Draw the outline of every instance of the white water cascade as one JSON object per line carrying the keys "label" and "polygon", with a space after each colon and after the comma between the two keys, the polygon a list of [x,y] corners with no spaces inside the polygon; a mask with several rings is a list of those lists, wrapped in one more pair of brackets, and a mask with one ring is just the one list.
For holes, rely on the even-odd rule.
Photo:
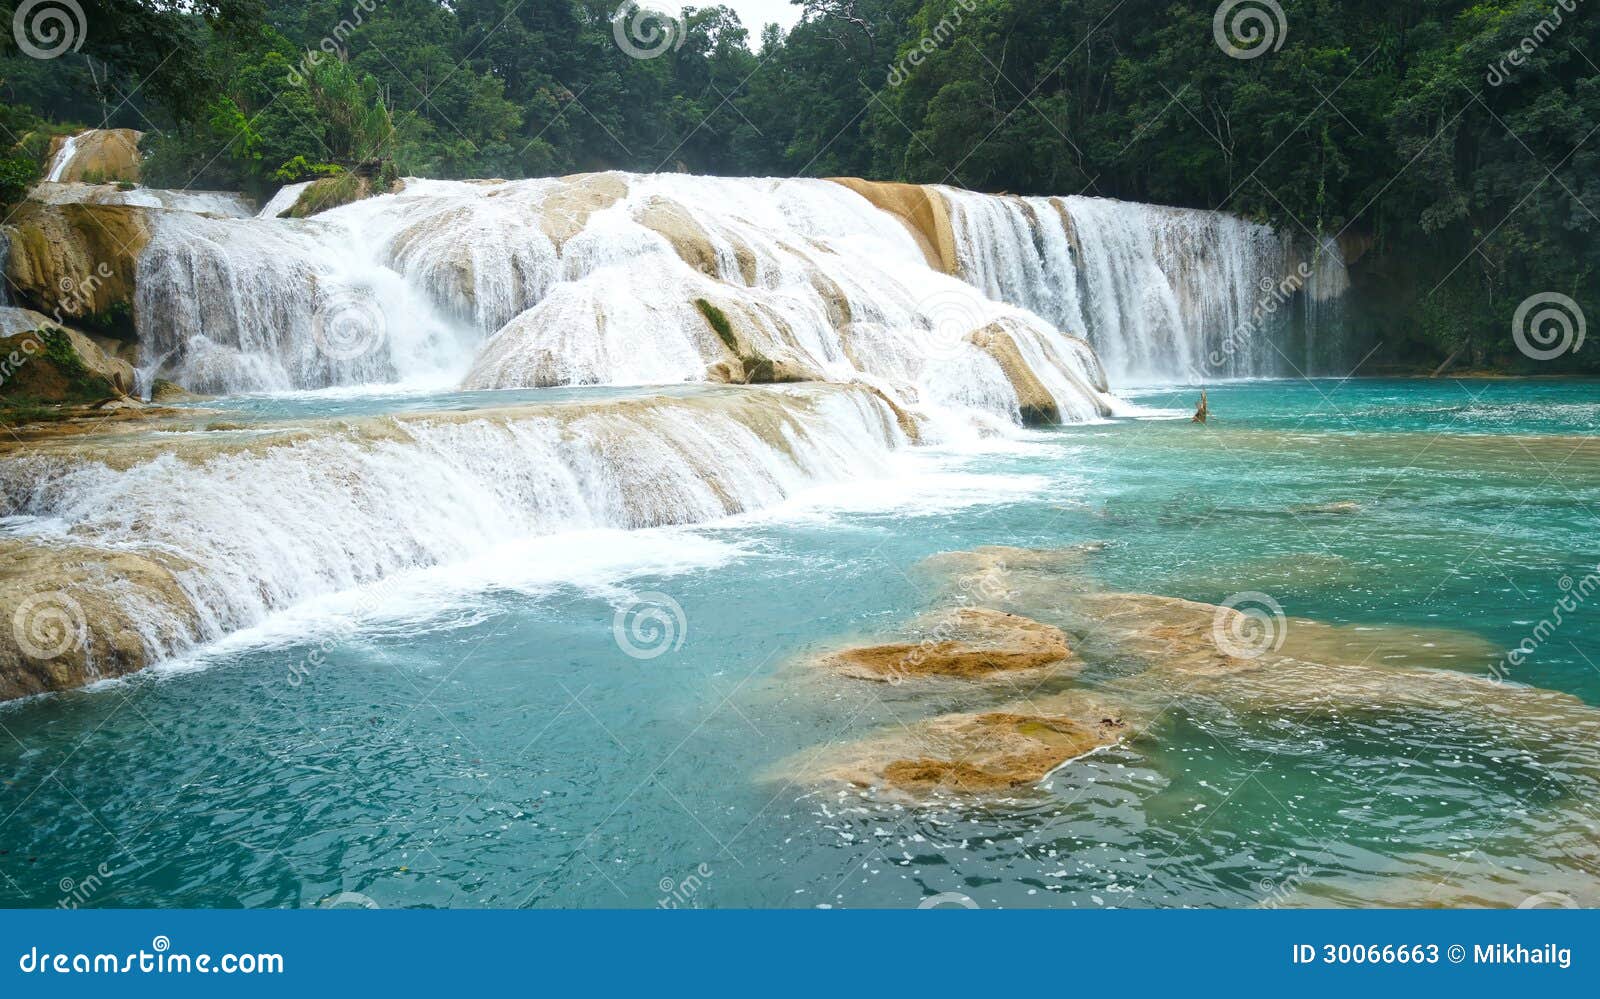
{"label": "white water cascade", "polygon": [[112,442],[99,450],[78,446],[48,447],[0,463],[0,516],[22,519],[20,539],[70,549],[79,558],[118,553],[153,558],[173,571],[175,587],[142,586],[134,579],[104,581],[104,592],[76,593],[85,604],[138,605],[142,644],[151,658],[165,657],[256,623],[278,609],[407,571],[457,563],[524,540],[568,531],[697,523],[774,504],[811,485],[881,473],[892,451],[908,442],[892,409],[870,389],[841,386],[679,390],[688,394],[386,418],[316,428],[269,423],[233,431],[199,431]]}
{"label": "white water cascade", "polygon": [[[1337,313],[1325,308],[1349,287],[1343,261],[1333,240],[1323,240],[1310,255],[1273,229],[1226,214],[1082,197],[1050,198],[995,197],[941,187],[948,204],[962,276],[992,297],[1030,310],[1064,330],[1086,334],[1114,383],[1306,374],[1316,356],[1310,347],[1316,336],[1335,337]],[[1304,345],[1296,342],[1294,323],[1297,305],[1305,327]]]}
{"label": "white water cascade", "polygon": [[[1015,422],[1025,401],[990,352],[969,341],[972,332],[994,324],[1024,357],[1065,421],[1097,418],[1115,410],[1097,363],[1085,345],[1024,309],[989,299],[967,284],[933,270],[903,225],[856,194],[831,182],[598,174],[571,178],[502,182],[407,181],[403,192],[348,205],[309,219],[222,219],[166,212],[140,262],[137,310],[147,372],[207,392],[268,391],[403,380],[481,388],[741,380],[736,365],[769,362],[780,379],[835,381],[869,380],[905,405],[962,408],[1003,423]],[[708,318],[708,306],[727,318],[726,336]]]}

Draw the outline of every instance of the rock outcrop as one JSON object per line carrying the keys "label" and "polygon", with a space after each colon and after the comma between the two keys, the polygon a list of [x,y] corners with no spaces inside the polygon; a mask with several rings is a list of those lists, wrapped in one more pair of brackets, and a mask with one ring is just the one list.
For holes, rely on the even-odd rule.
{"label": "rock outcrop", "polygon": [[147,648],[175,645],[179,634],[150,635],[152,629],[181,630],[184,616],[194,616],[175,574],[187,568],[175,557],[0,538],[0,604],[7,616],[0,624],[0,700],[71,688],[136,671],[147,664]]}
{"label": "rock outcrop", "polygon": [[133,339],[133,306],[138,258],[151,238],[149,210],[140,207],[86,204],[51,205],[30,201],[17,205],[9,221],[10,250],[4,274],[13,292],[32,308],[78,326]]}
{"label": "rock outcrop", "polygon": [[912,234],[927,257],[930,266],[947,274],[959,275],[959,263],[948,208],[940,194],[926,186],[893,182],[866,181],[858,177],[827,178],[857,193],[881,210],[898,218]]}
{"label": "rock outcrop", "polygon": [[1068,644],[1067,635],[1059,629],[1015,614],[978,607],[959,607],[927,615],[913,626],[913,640],[854,647],[824,655],[821,663],[844,674],[867,680],[888,681],[922,677],[977,679],[1045,668],[1075,670],[1078,664]]}
{"label": "rock outcrop", "polygon": [[117,182],[138,183],[141,175],[141,155],[138,147],[144,133],[131,129],[94,129],[69,137],[56,137],[51,144],[47,180],[59,182],[87,182],[102,183]]}
{"label": "rock outcrop", "polygon": [[[0,338],[0,406],[0,410],[46,406],[82,406],[118,399],[134,391],[135,373],[131,365],[102,351],[94,341],[80,332],[52,325],[46,317],[38,316],[39,321],[25,331]],[[2,312],[21,311],[0,308]]]}
{"label": "rock outcrop", "polygon": [[1013,337],[998,324],[991,324],[967,335],[966,340],[993,358],[1011,385],[1016,395],[1023,424],[1033,426],[1060,423],[1060,409],[1054,397],[1022,356]]}
{"label": "rock outcrop", "polygon": [[1068,691],[1058,694],[1000,706],[993,710],[945,714],[903,725],[867,739],[828,750],[817,760],[804,760],[795,765],[804,781],[836,782],[922,799],[935,795],[1011,795],[1036,785],[1059,767],[1098,748],[1115,744],[1138,729],[1123,703],[1086,691]]}

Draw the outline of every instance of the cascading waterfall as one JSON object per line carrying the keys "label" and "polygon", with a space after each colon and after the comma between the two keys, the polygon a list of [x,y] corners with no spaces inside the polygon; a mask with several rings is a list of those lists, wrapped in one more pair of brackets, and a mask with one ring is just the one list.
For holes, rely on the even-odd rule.
{"label": "cascading waterfall", "polygon": [[[574,530],[696,523],[773,504],[811,484],[872,474],[900,444],[1008,432],[1021,423],[1084,422],[1128,411],[1106,379],[1272,374],[1285,347],[1274,321],[1239,336],[1297,251],[1271,229],[1222,215],[1079,198],[988,197],[944,188],[919,189],[949,225],[933,236],[876,187],[832,182],[605,173],[518,181],[405,181],[402,189],[301,219],[282,218],[306,188],[288,186],[255,215],[233,196],[79,184],[41,184],[36,202],[134,205],[119,216],[142,241],[133,293],[142,385],[167,377],[194,391],[227,394],[395,386],[436,391],[697,383],[702,387],[594,400],[393,416],[169,429],[19,447],[0,466],[0,545],[35,572],[91,571],[50,580],[98,610],[93,654],[123,670],[226,635],[293,605],[411,571],[465,561],[523,539]],[[1331,239],[1301,265],[1307,327],[1329,325],[1348,281]],[[1307,335],[1308,355],[1328,349]]]}
{"label": "cascading waterfall", "polygon": [[53,183],[62,181],[76,154],[78,144],[83,133],[67,136],[63,139],[62,144],[50,162],[46,172],[45,181]]}
{"label": "cascading waterfall", "polygon": [[315,221],[263,224],[253,219],[225,219],[172,211],[154,219],[152,240],[142,255],[136,305],[144,357],[143,376],[172,378],[191,389],[209,393],[262,392],[344,385],[405,382],[450,387],[464,369],[473,334],[434,306],[415,285],[373,259],[357,232],[337,224]]}
{"label": "cascading waterfall", "polygon": [[[167,377],[204,392],[260,391],[459,377],[465,388],[746,380],[751,370],[769,370],[779,380],[870,381],[906,405],[974,410],[983,418],[1011,423],[1029,405],[995,354],[1012,350],[1040,365],[1033,372],[1062,420],[1102,417],[1115,409],[1092,353],[1051,324],[931,269],[906,228],[853,192],[829,182],[599,174],[501,183],[408,180],[403,191],[326,212],[311,220],[229,220],[171,213],[159,219],[140,263],[138,314],[149,376]],[[1002,330],[980,348],[970,335],[987,326]],[[713,309],[729,322],[720,332],[708,317]]]}
{"label": "cascading waterfall", "polygon": [[318,432],[270,423],[248,430],[167,435],[162,440],[120,441],[99,452],[47,448],[0,463],[0,517],[27,518],[22,537],[87,553],[136,553],[174,568],[178,589],[168,593],[123,581],[108,583],[118,601],[139,600],[145,620],[141,637],[152,660],[231,633],[297,602],[379,580],[397,572],[458,562],[522,539],[574,530],[698,523],[771,505],[815,484],[875,473],[906,440],[893,410],[871,390],[845,385],[702,390],[684,397],[655,396],[610,402],[533,405],[497,410],[377,419]]}
{"label": "cascading waterfall", "polygon": [[[1065,330],[1083,333],[1093,344],[1114,383],[1285,375],[1325,370],[1309,347],[1319,335],[1331,338],[1339,316],[1331,309],[1310,303],[1335,303],[1349,285],[1336,242],[1322,239],[1307,272],[1298,271],[1296,246],[1273,229],[1225,214],[1081,197],[1051,198],[996,197],[940,187],[949,207],[962,276],[992,297],[1028,309]],[[1294,344],[1293,312],[1284,296],[1306,300],[1304,350]]]}

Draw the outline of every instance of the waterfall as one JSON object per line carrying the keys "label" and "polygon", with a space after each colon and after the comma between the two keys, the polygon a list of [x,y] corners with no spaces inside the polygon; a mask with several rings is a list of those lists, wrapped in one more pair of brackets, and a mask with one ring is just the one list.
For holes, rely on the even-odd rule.
{"label": "waterfall", "polygon": [[154,218],[150,243],[140,258],[136,305],[143,355],[141,378],[168,377],[195,391],[210,393],[256,392],[380,383],[453,385],[470,358],[471,332],[438,309],[411,283],[376,258],[360,232],[339,224],[315,221],[269,223],[172,212]]}
{"label": "waterfall", "polygon": [[[1304,325],[1307,344],[1337,321],[1336,304],[1349,283],[1335,242],[1322,239],[1307,270],[1300,270],[1296,243],[1270,228],[1223,213],[1171,208],[1084,197],[1015,198],[939,188],[949,207],[961,276],[989,296],[1029,310],[1062,329],[1084,335],[1093,344],[1113,383],[1289,375],[1327,369],[1298,345],[1291,298],[1308,302]],[[1309,303],[1335,303],[1313,309]]]}
{"label": "waterfall", "polygon": [[264,219],[275,219],[280,217],[296,204],[300,196],[313,182],[307,181],[286,185],[279,189],[274,195],[260,210],[257,217]]}
{"label": "waterfall", "polygon": [[80,135],[72,135],[64,138],[61,146],[49,163],[45,178],[47,182],[53,183],[62,181],[71,165],[76,153]]}
{"label": "waterfall", "polygon": [[403,190],[322,213],[312,219],[221,219],[174,213],[159,218],[139,264],[137,319],[145,346],[145,373],[209,392],[264,391],[399,381],[460,384],[470,389],[563,385],[775,380],[869,381],[905,406],[968,411],[973,419],[1008,423],[1045,410],[1066,420],[1094,419],[1115,410],[1099,366],[1086,346],[1022,307],[990,299],[971,285],[933,270],[904,225],[834,182],[608,174],[507,182],[405,181]]}
{"label": "waterfall", "polygon": [[173,190],[135,186],[124,189],[119,186],[100,184],[44,182],[38,185],[29,193],[29,199],[49,204],[73,204],[78,203],[143,207],[240,218],[250,217],[256,213],[244,195],[232,192]]}
{"label": "waterfall", "polygon": [[770,506],[811,485],[883,472],[891,451],[907,442],[894,413],[872,390],[847,385],[695,390],[691,394],[384,418],[316,427],[274,425],[119,441],[101,448],[44,446],[0,463],[0,517],[35,518],[10,538],[68,549],[84,561],[138,554],[172,568],[178,584],[170,592],[129,579],[105,581],[106,592],[73,591],[84,605],[139,603],[146,658],[157,659],[230,633],[300,601],[370,583],[397,572],[459,562],[523,539],[574,530],[691,524]]}

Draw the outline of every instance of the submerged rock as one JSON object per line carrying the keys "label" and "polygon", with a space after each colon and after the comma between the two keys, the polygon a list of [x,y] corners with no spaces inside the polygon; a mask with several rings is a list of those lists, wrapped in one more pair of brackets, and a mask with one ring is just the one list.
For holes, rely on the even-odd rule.
{"label": "submerged rock", "polygon": [[826,750],[819,759],[799,759],[788,767],[807,783],[836,782],[923,798],[936,794],[982,795],[1009,794],[1031,787],[1065,764],[1092,751],[1118,742],[1137,729],[1126,704],[1089,692],[1075,690],[1000,706],[993,710],[945,714],[899,726],[864,740]]}
{"label": "submerged rock", "polygon": [[1062,630],[1015,614],[978,607],[962,607],[930,614],[915,625],[916,640],[846,648],[824,656],[821,663],[846,675],[868,680],[885,681],[922,677],[973,679],[1044,668],[1075,669],[1077,664]]}

